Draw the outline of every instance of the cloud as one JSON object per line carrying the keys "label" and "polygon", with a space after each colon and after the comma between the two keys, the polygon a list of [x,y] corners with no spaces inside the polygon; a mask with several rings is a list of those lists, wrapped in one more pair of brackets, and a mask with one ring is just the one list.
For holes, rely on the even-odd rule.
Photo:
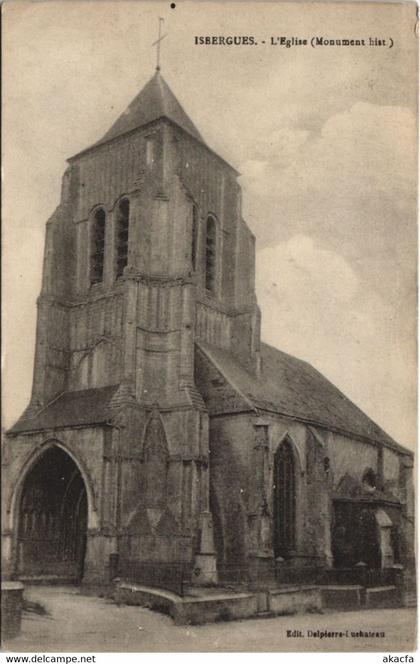
{"label": "cloud", "polygon": [[331,336],[340,336],[342,312],[352,306],[359,287],[358,278],[348,263],[338,254],[316,245],[312,238],[302,235],[295,235],[286,242],[272,247],[266,247],[257,253],[256,287],[263,311],[263,329],[267,338],[284,348],[284,341],[278,333],[278,321],[290,337],[289,342],[296,348],[301,348],[299,337],[303,338],[309,334],[317,336],[324,346],[322,339],[327,332]]}
{"label": "cloud", "polygon": [[[273,195],[283,194],[283,202],[300,191],[307,196],[308,192],[331,196],[333,200],[343,195],[355,201],[364,193],[372,194],[389,190],[394,192],[403,191],[412,197],[415,178],[416,150],[413,138],[416,134],[416,120],[410,109],[403,107],[385,107],[359,101],[348,110],[334,115],[326,120],[320,132],[313,132],[296,128],[292,123],[274,128],[270,134],[261,131],[255,138],[249,156],[240,166],[244,184],[258,193],[271,191]],[[279,122],[285,123],[284,116]]]}
{"label": "cloud", "polygon": [[416,120],[410,109],[400,106],[382,106],[358,101],[348,109],[328,118],[318,131],[303,131],[280,117],[279,126],[269,134],[258,133],[248,152],[247,158],[241,165],[245,215],[261,246],[276,244],[298,233],[326,242],[329,248],[343,255],[353,268],[357,268],[375,288],[397,301],[406,295],[407,280],[412,280],[416,262],[416,198],[415,194],[416,160]]}
{"label": "cloud", "polygon": [[342,257],[335,253],[324,249],[315,248],[313,240],[306,236],[299,235],[291,237],[287,245],[287,252],[298,269],[305,274],[305,278],[310,281],[312,288],[319,290],[324,290],[327,279],[330,285],[330,292],[332,288],[337,299],[349,299],[354,293],[357,288],[358,281],[356,276],[351,268]]}

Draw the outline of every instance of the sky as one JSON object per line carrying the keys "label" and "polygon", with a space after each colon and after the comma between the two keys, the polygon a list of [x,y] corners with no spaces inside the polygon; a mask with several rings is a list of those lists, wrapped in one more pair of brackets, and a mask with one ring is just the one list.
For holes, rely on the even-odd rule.
{"label": "sky", "polygon": [[[348,3],[178,2],[173,10],[167,2],[71,2],[9,0],[3,7],[3,426],[10,427],[28,403],[31,389],[36,320],[36,299],[40,290],[45,223],[59,202],[61,178],[68,158],[99,139],[154,73],[158,16],[164,19],[161,59],[162,74],[208,144],[241,173],[244,217],[257,238],[257,297],[262,310],[262,334],[265,341],[314,365],[400,443],[414,449],[416,442],[416,145],[417,117],[415,4]],[[279,36],[328,39],[377,37],[386,40],[386,47],[272,47],[270,40]],[[253,46],[195,46],[195,35],[253,35],[257,44]]]}

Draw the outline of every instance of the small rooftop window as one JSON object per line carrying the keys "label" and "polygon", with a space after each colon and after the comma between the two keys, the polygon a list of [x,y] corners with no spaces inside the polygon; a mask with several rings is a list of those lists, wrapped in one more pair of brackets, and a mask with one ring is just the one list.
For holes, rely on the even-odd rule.
{"label": "small rooftop window", "polygon": [[123,275],[124,269],[128,262],[128,252],[129,230],[129,222],[130,204],[128,199],[123,199],[118,205],[116,221],[116,261],[117,265],[116,274],[117,278]]}
{"label": "small rooftop window", "polygon": [[376,487],[376,477],[375,473],[372,468],[368,468],[363,475],[362,481],[365,486],[370,489],[375,489]]}

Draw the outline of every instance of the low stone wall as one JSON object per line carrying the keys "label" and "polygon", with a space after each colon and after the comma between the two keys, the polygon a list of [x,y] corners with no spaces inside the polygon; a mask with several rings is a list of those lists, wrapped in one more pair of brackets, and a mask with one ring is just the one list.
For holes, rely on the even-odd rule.
{"label": "low stone wall", "polygon": [[330,585],[326,586],[322,586],[321,590],[323,605],[326,608],[345,610],[360,609],[364,604],[365,589],[359,585]]}
{"label": "low stone wall", "polygon": [[23,607],[23,595],[24,587],[22,583],[16,582],[3,581],[1,584],[1,629],[2,639],[11,639],[16,637],[20,634],[21,628],[22,613]]}
{"label": "low stone wall", "polygon": [[400,591],[394,586],[390,586],[388,587],[368,588],[366,591],[366,608],[392,608],[403,605]]}
{"label": "low stone wall", "polygon": [[117,582],[114,593],[114,602],[121,604],[137,605],[150,608],[171,615],[176,625],[195,624],[232,620],[252,617],[258,613],[258,603],[256,594],[252,593],[213,594],[202,597],[181,597],[170,592],[127,582]]}
{"label": "low stone wall", "polygon": [[288,615],[303,613],[321,613],[323,608],[342,610],[357,610],[373,608],[384,608],[401,605],[400,594],[394,586],[366,589],[361,586],[352,585],[346,586],[284,586],[279,588],[247,592],[228,592],[222,588],[209,590],[204,588],[198,589],[197,595],[188,594],[182,597],[170,592],[125,581],[118,581],[115,586],[114,599],[117,603],[124,604],[137,605],[163,612],[171,616],[177,625],[194,625],[213,622],[236,620],[249,618]]}
{"label": "low stone wall", "polygon": [[113,595],[114,601],[118,604],[122,604],[147,607],[164,613],[172,615],[172,610],[176,603],[183,599],[173,593],[166,591],[146,586],[131,583],[120,582],[116,584]]}
{"label": "low stone wall", "polygon": [[219,596],[215,596],[207,598],[185,598],[174,606],[172,616],[176,625],[209,623],[210,622],[218,622],[249,618],[257,615],[258,611],[258,606],[256,594],[239,593],[234,595]]}

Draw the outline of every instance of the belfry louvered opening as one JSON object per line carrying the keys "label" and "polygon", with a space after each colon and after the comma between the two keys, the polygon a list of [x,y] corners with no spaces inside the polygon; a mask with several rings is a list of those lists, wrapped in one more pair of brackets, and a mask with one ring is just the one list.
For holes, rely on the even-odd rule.
{"label": "belfry louvered opening", "polygon": [[106,215],[104,209],[100,208],[94,213],[92,233],[91,256],[91,265],[90,280],[92,285],[103,282],[104,262],[105,238],[105,227]]}
{"label": "belfry louvered opening", "polygon": [[191,261],[192,269],[195,270],[196,268],[197,257],[198,223],[199,216],[198,215],[198,209],[196,205],[193,205],[192,212],[192,225],[191,248]]}

